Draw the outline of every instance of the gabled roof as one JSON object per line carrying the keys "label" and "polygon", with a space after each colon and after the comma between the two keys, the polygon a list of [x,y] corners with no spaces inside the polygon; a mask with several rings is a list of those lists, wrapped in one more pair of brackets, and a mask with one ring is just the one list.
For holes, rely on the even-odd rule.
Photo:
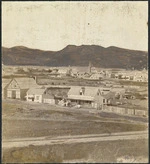
{"label": "gabled roof", "polygon": [[[97,87],[84,87],[85,89],[84,95],[81,96],[89,96],[94,97],[97,93],[99,88]],[[68,95],[75,95],[79,96],[80,95],[80,91],[82,88],[82,86],[72,86],[68,93]]]}
{"label": "gabled roof", "polygon": [[47,89],[39,88],[30,88],[27,93],[30,95],[42,95],[45,91]]}
{"label": "gabled roof", "polygon": [[111,91],[105,95],[104,96],[105,99],[111,99],[115,97],[116,93]]}
{"label": "gabled roof", "polygon": [[43,97],[45,99],[54,99],[54,95],[44,94]]}
{"label": "gabled roof", "polygon": [[2,89],[3,89],[8,86],[12,79],[2,79]]}
{"label": "gabled roof", "polygon": [[14,79],[17,83],[19,85],[20,89],[28,89],[32,87],[35,87],[33,88],[38,87],[39,87],[39,86],[33,78],[14,78]]}

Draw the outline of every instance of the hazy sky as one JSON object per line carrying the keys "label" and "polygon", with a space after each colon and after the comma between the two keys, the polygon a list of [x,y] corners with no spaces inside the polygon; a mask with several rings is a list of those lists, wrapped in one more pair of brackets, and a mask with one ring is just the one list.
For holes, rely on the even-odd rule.
{"label": "hazy sky", "polygon": [[76,45],[80,45],[84,44],[89,45],[95,44],[96,45],[100,45],[105,47],[112,46],[116,46],[124,48],[147,51],[148,49],[148,2],[111,2],[65,2],[29,2],[2,2],[2,46],[7,47],[11,47],[20,45],[44,50],[59,50],[63,48],[69,44]]}

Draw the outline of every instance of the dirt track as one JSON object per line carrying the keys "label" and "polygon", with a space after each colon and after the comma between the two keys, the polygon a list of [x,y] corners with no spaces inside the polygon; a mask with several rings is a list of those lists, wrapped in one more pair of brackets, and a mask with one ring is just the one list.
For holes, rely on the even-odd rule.
{"label": "dirt track", "polygon": [[26,138],[17,139],[7,140],[3,140],[3,142],[2,147],[5,148],[18,147],[22,147],[32,145],[37,145],[35,146],[43,145],[47,145],[62,144],[66,144],[83,143],[101,141],[109,141],[120,140],[143,139],[147,139],[148,137],[148,133],[145,131],[140,131],[138,132],[124,132],[120,133],[104,134],[82,135],[68,136],[52,137],[44,137]]}

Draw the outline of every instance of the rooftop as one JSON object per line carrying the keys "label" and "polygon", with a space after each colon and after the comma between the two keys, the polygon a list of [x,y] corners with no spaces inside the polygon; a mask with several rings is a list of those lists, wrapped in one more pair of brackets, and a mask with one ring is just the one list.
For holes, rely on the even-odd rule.
{"label": "rooftop", "polygon": [[11,79],[2,79],[2,89],[4,89],[7,85],[8,87],[8,85],[11,81]]}
{"label": "rooftop", "polygon": [[35,87],[33,88],[38,87],[39,87],[39,86],[33,78],[15,78],[12,80],[15,80],[19,86],[21,90],[22,89],[28,89],[32,87]]}
{"label": "rooftop", "polygon": [[27,93],[30,95],[34,95],[32,94],[38,95],[42,95],[45,91],[47,89],[39,88],[30,88]]}

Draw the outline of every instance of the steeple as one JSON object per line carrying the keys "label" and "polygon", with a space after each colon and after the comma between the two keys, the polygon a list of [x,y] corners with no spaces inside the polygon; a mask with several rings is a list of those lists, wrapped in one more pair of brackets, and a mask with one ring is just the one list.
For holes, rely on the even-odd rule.
{"label": "steeple", "polygon": [[89,62],[88,71],[90,74],[91,72],[92,65],[91,62]]}

